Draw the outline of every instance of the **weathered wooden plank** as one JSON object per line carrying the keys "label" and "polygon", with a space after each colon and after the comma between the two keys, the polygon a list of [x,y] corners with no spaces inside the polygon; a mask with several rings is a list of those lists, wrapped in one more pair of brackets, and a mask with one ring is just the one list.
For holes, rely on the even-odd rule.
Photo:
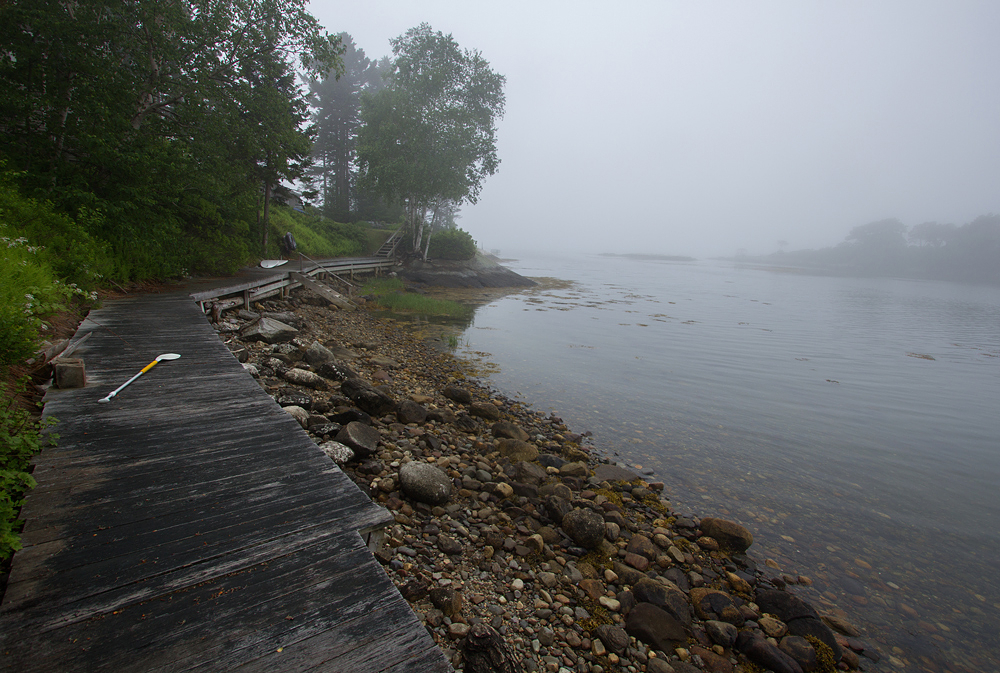
{"label": "weathered wooden plank", "polygon": [[[292,657],[277,657],[275,642],[287,642],[306,667],[323,670],[376,671],[420,661],[423,670],[449,670],[438,650],[355,532],[386,525],[392,516],[369,500],[241,368],[193,302],[183,297],[149,297],[110,303],[92,315],[80,353],[86,359],[92,387],[49,393],[45,414],[60,417],[61,445],[47,449],[35,462],[35,475],[41,483],[24,505],[26,547],[17,554],[0,615],[0,668],[15,670],[197,670],[256,666],[299,671]],[[162,352],[179,352],[183,358],[157,367],[108,405],[96,401]]]}
{"label": "weathered wooden plank", "polygon": [[313,291],[331,304],[343,310],[350,311],[356,310],[356,306],[331,288],[322,283],[302,274],[294,273],[290,273],[291,278]]}

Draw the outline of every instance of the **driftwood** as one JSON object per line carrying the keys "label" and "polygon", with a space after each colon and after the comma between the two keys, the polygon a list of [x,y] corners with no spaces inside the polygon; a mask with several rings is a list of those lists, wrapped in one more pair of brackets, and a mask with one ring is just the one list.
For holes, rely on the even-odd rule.
{"label": "driftwood", "polygon": [[212,322],[216,323],[220,321],[222,312],[224,311],[244,304],[243,298],[239,297],[237,298],[233,298],[215,301],[211,304]]}
{"label": "driftwood", "polygon": [[511,645],[504,640],[502,635],[486,623],[477,623],[471,627],[463,647],[464,670],[470,673],[523,673],[523,668]]}

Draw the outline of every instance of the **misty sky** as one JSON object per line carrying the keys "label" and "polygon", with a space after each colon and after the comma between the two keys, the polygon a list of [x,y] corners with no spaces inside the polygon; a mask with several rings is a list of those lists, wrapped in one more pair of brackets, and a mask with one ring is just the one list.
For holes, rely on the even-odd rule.
{"label": "misty sky", "polygon": [[705,255],[773,252],[784,239],[791,249],[835,245],[856,225],[894,216],[909,225],[929,220],[962,224],[1000,207],[1000,2],[617,2],[425,1],[366,0],[354,2],[310,1],[310,11],[332,32],[347,31],[371,59],[390,54],[389,40],[423,21],[455,38],[463,48],[476,48],[506,80],[507,109],[498,131],[500,172],[486,181],[478,205],[464,205],[460,223],[484,247],[510,252],[530,248]]}

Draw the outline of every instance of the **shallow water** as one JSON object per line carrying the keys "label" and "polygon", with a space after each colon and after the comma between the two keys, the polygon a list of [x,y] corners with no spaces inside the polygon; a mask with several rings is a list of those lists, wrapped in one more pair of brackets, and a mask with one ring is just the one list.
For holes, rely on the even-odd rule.
{"label": "shallow water", "polygon": [[592,256],[522,258],[509,265],[521,274],[575,280],[571,286],[510,294],[479,307],[457,350],[482,359],[484,352],[497,367],[487,381],[503,392],[557,413],[576,431],[592,430],[597,446],[629,464],[655,470],[680,511],[728,516],[749,526],[756,536],[752,555],[777,562],[786,573],[811,577],[813,586],[795,588],[822,609],[843,612],[881,652],[883,661],[867,670],[1000,671],[1000,582],[994,569],[1000,545],[1000,289],[938,282],[820,277],[739,267],[723,262],[673,262]]}

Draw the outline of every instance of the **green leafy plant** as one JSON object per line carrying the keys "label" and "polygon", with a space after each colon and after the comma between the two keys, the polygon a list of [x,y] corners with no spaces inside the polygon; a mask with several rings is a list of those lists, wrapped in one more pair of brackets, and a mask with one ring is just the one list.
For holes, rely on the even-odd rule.
{"label": "green leafy plant", "polygon": [[462,229],[452,229],[435,233],[431,238],[428,250],[429,259],[466,260],[473,258],[476,252],[476,245],[471,235]]}
{"label": "green leafy plant", "polygon": [[17,518],[25,493],[37,484],[28,471],[31,457],[38,453],[44,445],[55,442],[59,437],[48,429],[57,422],[53,418],[37,419],[16,403],[15,394],[23,389],[23,380],[11,390],[4,386],[4,398],[7,402],[0,407],[0,562],[5,561],[22,546],[19,535],[20,527]]}

